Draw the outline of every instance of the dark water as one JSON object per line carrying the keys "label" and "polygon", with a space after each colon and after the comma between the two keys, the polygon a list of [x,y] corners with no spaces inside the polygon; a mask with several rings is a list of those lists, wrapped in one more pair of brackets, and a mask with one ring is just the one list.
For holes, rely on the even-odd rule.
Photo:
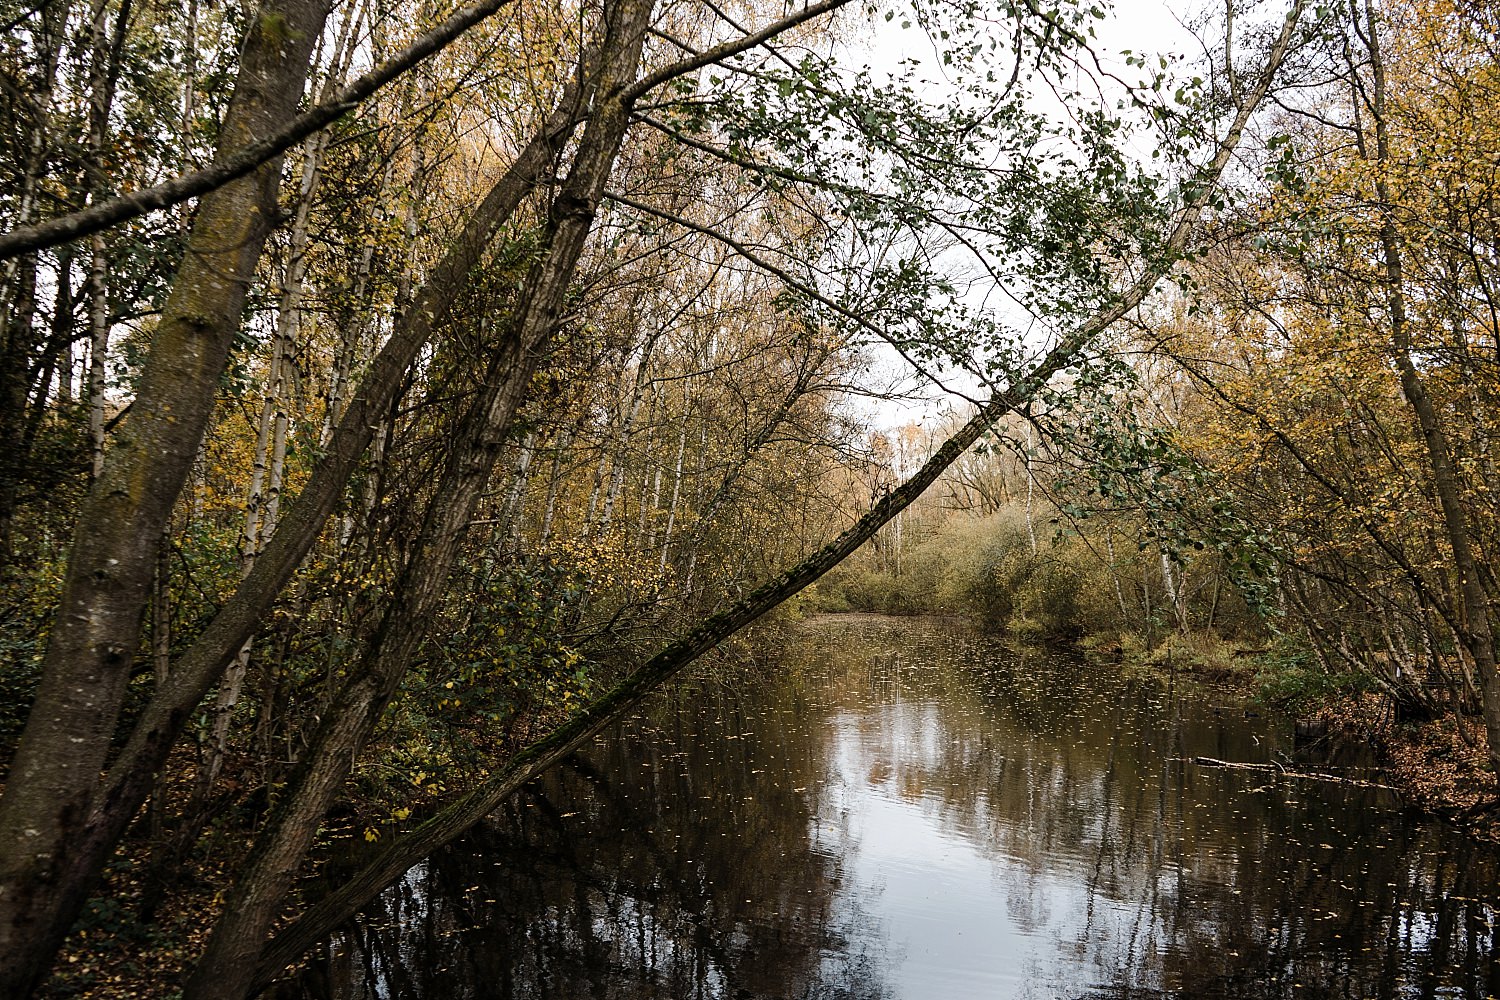
{"label": "dark water", "polygon": [[466,841],[416,867],[302,982],[307,993],[334,997],[633,998],[1416,998],[1500,996],[1494,928],[1500,896],[1495,854],[1402,814],[1385,792],[1184,763],[1181,758],[1290,762],[1290,725],[1126,685],[1063,658],[1018,658],[952,624],[846,617],[812,621],[790,647],[752,668],[680,688],[544,781]]}

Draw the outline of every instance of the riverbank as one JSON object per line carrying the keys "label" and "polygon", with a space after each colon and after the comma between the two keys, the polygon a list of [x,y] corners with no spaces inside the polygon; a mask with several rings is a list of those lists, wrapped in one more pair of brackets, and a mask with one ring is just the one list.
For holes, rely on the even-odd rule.
{"label": "riverbank", "polygon": [[1127,676],[1165,686],[1177,682],[1196,683],[1248,702],[1280,708],[1303,720],[1306,729],[1336,744],[1365,747],[1381,769],[1380,781],[1396,789],[1408,807],[1459,827],[1477,840],[1500,844],[1500,801],[1489,765],[1482,719],[1452,713],[1425,720],[1400,720],[1390,697],[1374,691],[1351,691],[1335,682],[1317,686],[1266,649],[1249,649],[1205,635],[1178,636],[1149,652],[1130,642],[1085,646],[1087,655],[1099,662],[1115,662]]}
{"label": "riverbank", "polygon": [[1201,685],[1244,701],[1279,708],[1305,721],[1305,728],[1336,744],[1364,747],[1381,769],[1380,781],[1393,787],[1410,808],[1456,826],[1477,840],[1500,844],[1500,795],[1489,763],[1482,719],[1453,712],[1426,719],[1400,719],[1390,696],[1377,691],[1350,690],[1351,678],[1324,678],[1269,648],[1249,648],[1200,633],[1173,636],[1148,652],[1136,637],[1104,643],[1084,641],[1080,647],[1095,662],[1116,664],[1126,676],[1164,686],[1184,682]]}
{"label": "riverbank", "polygon": [[1374,693],[1345,695],[1318,707],[1314,718],[1328,729],[1330,739],[1363,742],[1371,747],[1385,772],[1385,780],[1399,791],[1410,807],[1455,825],[1474,838],[1491,843],[1500,843],[1500,801],[1489,765],[1481,719],[1450,714],[1427,720],[1399,720],[1387,699]]}
{"label": "riverbank", "polygon": [[[1391,698],[1379,691],[1361,690],[1357,675],[1331,677],[1294,649],[1242,636],[1232,640],[1204,632],[1172,633],[1149,645],[1138,634],[1086,635],[1073,641],[1038,641],[1024,629],[996,628],[978,615],[939,615],[964,622],[982,632],[1024,647],[1046,650],[1064,649],[1119,672],[1124,679],[1167,687],[1186,685],[1203,688],[1205,697],[1227,699],[1281,711],[1305,721],[1308,729],[1337,744],[1363,747],[1381,770],[1380,781],[1394,788],[1409,808],[1455,826],[1479,842],[1500,843],[1500,798],[1488,761],[1483,724],[1478,717],[1450,713],[1423,720],[1399,719]],[[894,618],[927,619],[930,612]]]}

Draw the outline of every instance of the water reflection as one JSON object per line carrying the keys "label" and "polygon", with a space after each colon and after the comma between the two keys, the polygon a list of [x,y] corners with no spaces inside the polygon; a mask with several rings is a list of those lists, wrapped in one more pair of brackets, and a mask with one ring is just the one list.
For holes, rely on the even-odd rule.
{"label": "water reflection", "polygon": [[1291,759],[1291,735],[1274,721],[1127,687],[1060,658],[1020,660],[958,627],[940,623],[842,617],[810,623],[796,643],[754,672],[676,692],[547,778],[472,838],[417,867],[289,993],[321,997],[876,998],[1009,997],[1482,998],[1500,995],[1500,973],[1493,963],[1496,855],[1408,817],[1366,789],[1187,764],[1195,756],[1256,762]]}

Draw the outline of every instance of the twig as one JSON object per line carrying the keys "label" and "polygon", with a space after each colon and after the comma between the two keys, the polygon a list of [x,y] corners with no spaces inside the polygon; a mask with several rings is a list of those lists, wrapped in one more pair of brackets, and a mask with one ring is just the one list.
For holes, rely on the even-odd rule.
{"label": "twig", "polygon": [[1386,790],[1400,794],[1400,789],[1386,784],[1315,772],[1306,772],[1287,770],[1277,763],[1260,764],[1228,761],[1204,756],[1197,756],[1189,758],[1169,758],[1173,761],[1195,764],[1200,766],[1273,773],[1283,777],[1308,780],[1314,780],[1346,785]]}

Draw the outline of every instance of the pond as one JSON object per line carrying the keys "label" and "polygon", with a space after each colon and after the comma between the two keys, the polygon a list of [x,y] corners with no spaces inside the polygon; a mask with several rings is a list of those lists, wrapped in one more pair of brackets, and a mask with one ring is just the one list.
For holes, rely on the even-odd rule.
{"label": "pond", "polygon": [[1473,998],[1500,996],[1494,932],[1500,897],[1496,853],[1403,812],[1390,793],[1354,784],[1200,765],[1195,757],[1297,768],[1291,723],[1208,696],[1134,685],[1064,656],[1015,653],[955,622],[831,615],[812,620],[751,667],[722,668],[678,687],[536,784],[465,841],[415,867],[301,980],[299,993],[334,998],[1015,998]]}

